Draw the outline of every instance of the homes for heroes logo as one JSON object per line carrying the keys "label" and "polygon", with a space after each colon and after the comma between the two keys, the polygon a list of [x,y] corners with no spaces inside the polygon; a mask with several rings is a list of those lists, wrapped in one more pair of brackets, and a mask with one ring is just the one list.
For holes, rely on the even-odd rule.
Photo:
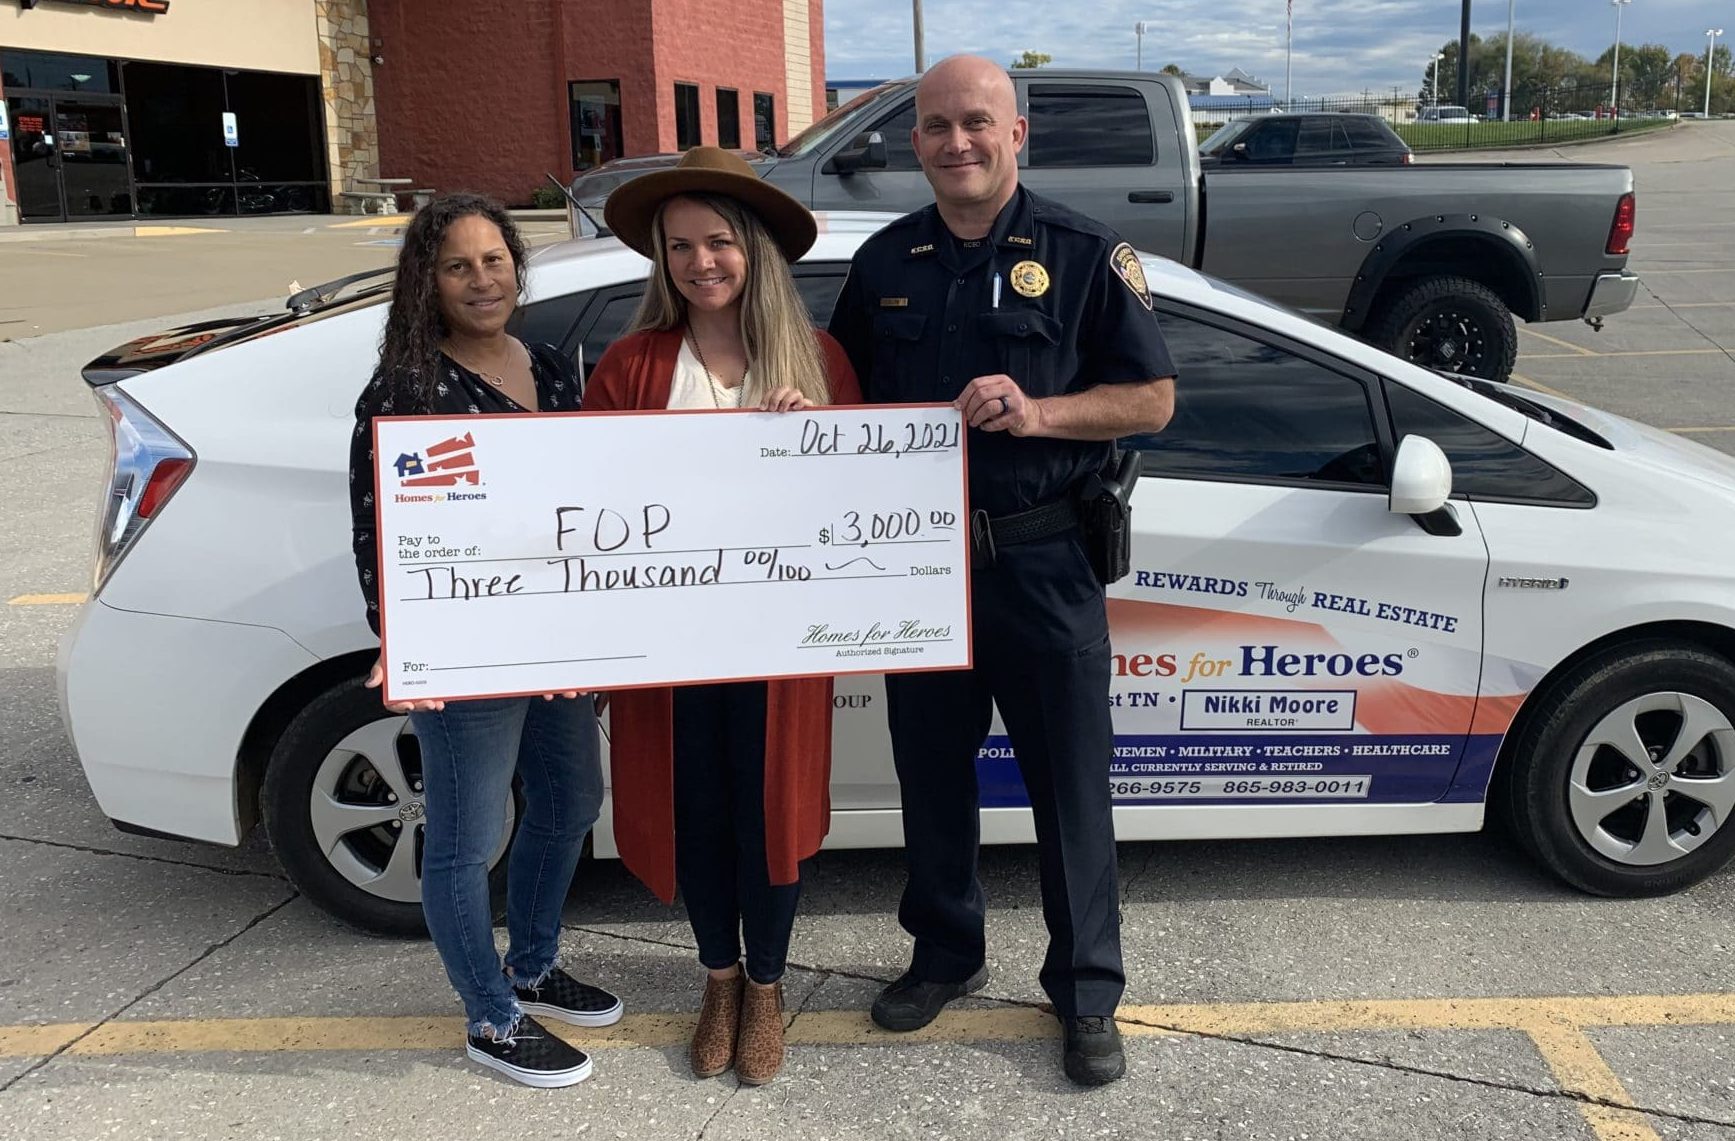
{"label": "homes for heroes logo", "polygon": [[[451,488],[480,485],[481,471],[476,459],[476,449],[473,432],[440,441],[416,452],[402,453],[390,464],[397,478],[399,488]],[[394,498],[398,503],[439,502],[486,499],[486,493],[453,491],[443,493],[409,494],[400,491]]]}

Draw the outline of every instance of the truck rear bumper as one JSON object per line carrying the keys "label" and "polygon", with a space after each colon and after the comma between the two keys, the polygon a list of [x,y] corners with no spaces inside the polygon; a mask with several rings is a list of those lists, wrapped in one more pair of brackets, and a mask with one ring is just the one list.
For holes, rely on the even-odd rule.
{"label": "truck rear bumper", "polygon": [[1582,316],[1586,321],[1598,319],[1627,310],[1633,304],[1639,284],[1639,276],[1625,269],[1616,272],[1599,274],[1593,285]]}

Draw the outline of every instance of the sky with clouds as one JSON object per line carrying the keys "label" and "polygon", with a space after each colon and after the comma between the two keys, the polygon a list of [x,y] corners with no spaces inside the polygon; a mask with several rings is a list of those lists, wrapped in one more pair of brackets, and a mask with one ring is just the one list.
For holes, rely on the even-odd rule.
{"label": "sky with clouds", "polygon": [[[967,50],[1010,62],[1026,49],[1052,54],[1055,66],[1133,69],[1136,59],[1135,22],[1146,21],[1142,59],[1149,70],[1174,61],[1191,73],[1220,74],[1236,66],[1267,80],[1281,96],[1285,65],[1283,0],[947,0],[923,0],[927,59]],[[1432,51],[1459,33],[1460,6],[1455,0],[1294,0],[1293,89],[1297,97],[1416,87]],[[829,79],[894,78],[914,71],[911,3],[907,0],[825,0],[826,70]],[[1622,13],[1622,44],[1660,42],[1677,52],[1705,49],[1707,27],[1726,26],[1735,38],[1735,7],[1726,0],[1632,0]],[[1607,0],[1516,0],[1516,27],[1595,58],[1614,41],[1616,13]],[[1502,0],[1482,0],[1473,7],[1472,31],[1483,36],[1505,32],[1508,5]]]}

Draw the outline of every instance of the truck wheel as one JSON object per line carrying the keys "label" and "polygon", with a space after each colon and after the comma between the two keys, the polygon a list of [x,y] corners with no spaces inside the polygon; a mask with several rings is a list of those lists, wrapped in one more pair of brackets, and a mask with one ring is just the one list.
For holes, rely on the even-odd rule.
{"label": "truck wheel", "polygon": [[[378,691],[365,688],[356,676],[316,696],[291,720],[273,750],[263,782],[262,815],[273,849],[292,882],[318,906],[344,922],[372,933],[410,937],[427,935],[420,901],[424,814],[420,752],[408,718],[383,709]],[[512,796],[500,807],[506,818],[505,838],[490,865],[491,887],[500,899],[517,808]]]}
{"label": "truck wheel", "polygon": [[1462,277],[1439,276],[1420,279],[1403,286],[1376,309],[1365,334],[1371,343],[1425,368],[1506,382],[1516,361],[1517,343],[1515,324],[1510,310],[1490,288]]}
{"label": "truck wheel", "polygon": [[1625,897],[1653,896],[1679,891],[1715,873],[1735,854],[1735,664],[1690,644],[1654,641],[1613,648],[1593,657],[1551,685],[1520,735],[1504,782],[1505,810],[1518,838],[1543,864],[1568,883],[1592,894]]}

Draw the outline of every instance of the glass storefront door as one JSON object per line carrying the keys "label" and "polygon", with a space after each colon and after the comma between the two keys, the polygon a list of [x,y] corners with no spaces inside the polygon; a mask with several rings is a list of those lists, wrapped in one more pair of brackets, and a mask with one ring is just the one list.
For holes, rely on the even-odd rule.
{"label": "glass storefront door", "polygon": [[122,107],[119,102],[97,102],[56,97],[54,101],[55,143],[60,159],[60,179],[66,215],[73,220],[117,215],[130,216],[133,212]]}
{"label": "glass storefront door", "polygon": [[17,178],[21,216],[27,221],[59,221],[131,215],[133,211],[122,107],[117,99],[24,96],[8,98],[9,115],[13,125],[11,146]]}
{"label": "glass storefront door", "polygon": [[48,98],[14,97],[7,100],[11,128],[11,147],[21,216],[27,220],[60,220],[64,217],[61,202],[59,175],[60,164],[52,125],[53,119],[51,102]]}

